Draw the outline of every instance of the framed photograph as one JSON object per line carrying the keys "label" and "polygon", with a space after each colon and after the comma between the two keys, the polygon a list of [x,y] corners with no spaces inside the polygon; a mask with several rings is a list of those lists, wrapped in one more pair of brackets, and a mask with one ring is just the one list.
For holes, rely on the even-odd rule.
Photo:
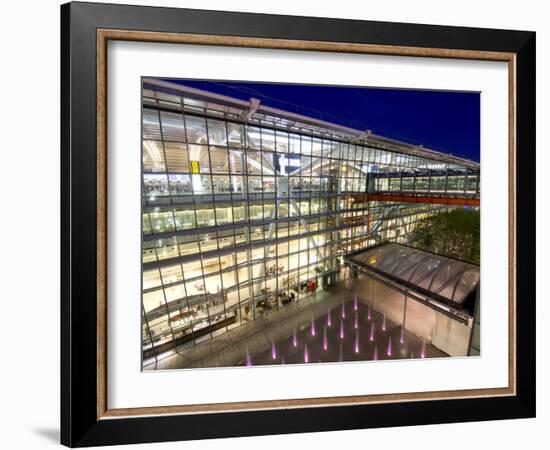
{"label": "framed photograph", "polygon": [[61,6],[62,100],[62,193],[61,442],[72,447],[535,417],[535,32],[85,3],[71,3]]}

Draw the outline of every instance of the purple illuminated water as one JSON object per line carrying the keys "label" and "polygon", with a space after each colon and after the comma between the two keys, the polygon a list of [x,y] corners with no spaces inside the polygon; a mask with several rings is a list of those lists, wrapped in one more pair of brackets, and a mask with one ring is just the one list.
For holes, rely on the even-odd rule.
{"label": "purple illuminated water", "polygon": [[[305,322],[293,328],[288,336],[278,340],[274,339],[259,353],[243,351],[245,357],[240,364],[252,366],[275,364],[298,364],[322,362],[354,361],[400,359],[445,356],[428,343],[423,341],[375,310],[371,305],[369,322],[368,315],[369,306],[358,296],[357,311],[353,311],[354,307],[355,297],[350,298],[342,304],[338,301],[337,306],[324,312],[319,316],[308,316]],[[398,349],[393,346],[403,339],[403,343],[398,345]],[[333,323],[332,318],[338,318],[338,322]],[[341,317],[344,310],[346,317]]]}
{"label": "purple illuminated water", "polygon": [[354,297],[354,304],[353,308],[355,312],[356,311],[358,310],[358,303],[357,294],[355,294]]}
{"label": "purple illuminated water", "polygon": [[371,306],[369,304],[368,306],[368,310],[367,319],[370,321],[372,318],[371,310]]}
{"label": "purple illuminated water", "polygon": [[341,311],[341,318],[344,319],[346,318],[345,304],[346,303],[342,302]]}

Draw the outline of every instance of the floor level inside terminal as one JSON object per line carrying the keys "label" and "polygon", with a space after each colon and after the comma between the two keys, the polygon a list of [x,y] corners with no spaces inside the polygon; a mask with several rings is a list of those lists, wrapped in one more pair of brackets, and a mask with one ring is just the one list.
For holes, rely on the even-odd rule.
{"label": "floor level inside terminal", "polygon": [[359,275],[338,284],[328,291],[322,291],[273,313],[191,347],[172,352],[164,357],[144,362],[144,370],[153,370],[286,364],[299,364],[421,358],[445,357],[450,355],[433,345],[426,329],[434,326],[433,316],[427,311],[422,310],[409,316],[412,323],[403,324],[404,302],[396,301],[391,291],[375,284],[371,279],[363,275]]}

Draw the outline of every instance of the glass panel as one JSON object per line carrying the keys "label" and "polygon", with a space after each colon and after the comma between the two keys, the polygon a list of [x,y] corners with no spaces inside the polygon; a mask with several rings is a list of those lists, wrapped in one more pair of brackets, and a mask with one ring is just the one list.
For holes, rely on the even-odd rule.
{"label": "glass panel", "polygon": [[210,159],[211,169],[212,173],[219,173],[224,174],[229,173],[229,166],[228,153],[227,149],[218,147],[210,147]]}
{"label": "glass panel", "polygon": [[169,174],[170,189],[172,197],[184,196],[192,194],[192,190],[191,179],[190,175],[174,174]]}
{"label": "glass panel", "polygon": [[160,140],[162,139],[160,131],[158,111],[147,109],[143,109],[143,121],[142,126],[144,139],[153,139]]}
{"label": "glass panel", "polygon": [[227,145],[227,137],[226,133],[225,122],[217,120],[208,119],[208,125],[209,145]]}
{"label": "glass panel", "polygon": [[239,124],[228,122],[227,125],[228,140],[229,146],[240,147],[244,145],[243,133],[243,126]]}
{"label": "glass panel", "polygon": [[163,140],[166,141],[176,141],[185,142],[185,130],[184,126],[183,115],[174,113],[161,111],[160,114],[160,118],[162,126]]}
{"label": "glass panel", "polygon": [[189,143],[207,144],[207,139],[206,122],[204,118],[197,117],[186,115],[185,120],[187,135],[187,139]]}
{"label": "glass panel", "polygon": [[158,141],[143,140],[143,172],[165,172],[166,168],[164,159],[164,155],[162,142]]}
{"label": "glass panel", "polygon": [[227,193],[231,192],[230,180],[229,176],[214,175],[212,176],[212,180],[213,192],[216,193]]}
{"label": "glass panel", "polygon": [[176,210],[174,214],[175,218],[175,224],[177,230],[181,230],[193,228],[195,227],[195,213],[191,208],[186,210]]}
{"label": "glass panel", "polygon": [[166,174],[161,175],[145,174],[143,175],[144,183],[144,188],[145,194],[149,202],[161,201],[169,196],[169,191],[168,178]]}
{"label": "glass panel", "polygon": [[189,160],[188,156],[187,147],[185,144],[169,142],[165,142],[164,147],[168,169],[167,172],[181,172],[187,173],[190,171],[189,164]]}

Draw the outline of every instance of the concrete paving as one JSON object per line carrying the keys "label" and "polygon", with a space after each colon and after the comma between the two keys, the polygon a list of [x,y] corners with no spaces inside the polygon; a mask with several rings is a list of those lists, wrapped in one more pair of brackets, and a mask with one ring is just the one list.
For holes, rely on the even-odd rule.
{"label": "concrete paving", "polygon": [[[401,326],[386,319],[386,331],[382,331],[384,317],[373,310],[368,315],[371,291],[369,282],[363,277],[343,282],[326,292],[322,291],[298,302],[292,303],[279,310],[229,331],[212,339],[181,350],[144,367],[144,370],[161,370],[237,366],[249,363],[255,364],[304,363],[305,344],[308,344],[308,362],[343,361],[420,357],[421,352],[426,357],[447,356],[431,345],[427,345],[410,333],[404,332],[404,344],[401,344]],[[323,340],[328,311],[331,311],[332,325],[327,330],[327,343],[329,350],[323,350]],[[344,338],[339,337],[342,302],[348,314],[342,322]],[[357,293],[358,337],[356,338],[354,299]],[[392,342],[392,354],[388,355],[387,349],[390,338]],[[312,321],[316,329],[316,335],[312,336],[311,329]],[[370,340],[370,328],[374,324],[373,340]],[[293,346],[295,333],[300,344]],[[356,353],[356,341],[360,349]],[[277,357],[273,359],[273,347]]]}

